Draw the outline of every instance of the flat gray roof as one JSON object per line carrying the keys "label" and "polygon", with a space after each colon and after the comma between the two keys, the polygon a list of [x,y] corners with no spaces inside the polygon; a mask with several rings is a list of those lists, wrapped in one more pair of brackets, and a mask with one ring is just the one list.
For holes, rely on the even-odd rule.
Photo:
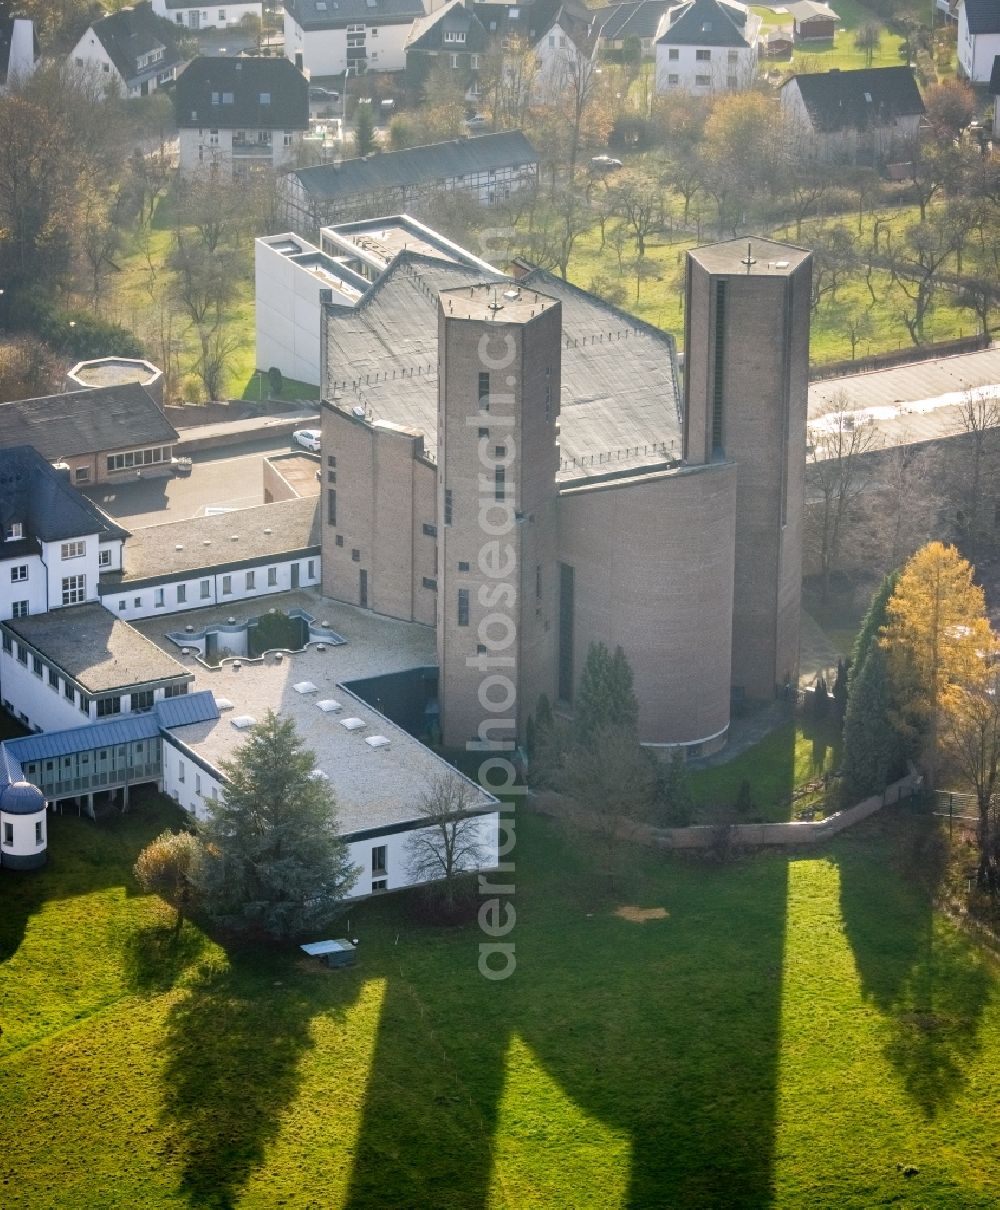
{"label": "flat gray roof", "polygon": [[89,603],[7,621],[3,624],[90,693],[100,693],[161,681],[188,677],[188,668],[130,624],[118,619],[99,603]]}
{"label": "flat gray roof", "polygon": [[[690,255],[709,272],[737,274],[756,276],[786,276],[798,268],[810,254],[808,250],[762,238],[744,237],[691,249]],[[747,266],[748,247],[753,264]]]}
{"label": "flat gray roof", "polygon": [[168,579],[183,573],[260,563],[287,553],[319,548],[321,539],[317,494],[206,517],[199,517],[136,529],[126,544],[123,552],[124,572],[119,576],[108,574],[102,575],[102,586],[124,586],[159,578]]}
{"label": "flat gray roof", "polygon": [[982,351],[921,361],[887,369],[818,381],[810,384],[808,398],[809,428],[818,445],[822,445],[822,433],[837,427],[841,415],[850,416],[854,425],[866,424],[874,427],[887,445],[907,445],[954,435],[963,431],[960,419],[962,399],[967,391],[981,392],[984,397],[1000,401],[1000,347]]}
{"label": "flat gray roof", "polygon": [[[176,651],[163,630],[181,630],[190,623],[200,630],[235,613],[239,617],[252,617],[264,608],[303,609],[344,637],[347,643],[321,651],[310,648],[277,661],[206,669],[192,657],[179,657],[186,670],[195,675],[194,691],[209,689],[234,703],[218,720],[174,728],[171,733],[215,767],[232,756],[247,734],[231,726],[231,718],[247,714],[259,721],[270,708],[294,720],[302,741],[316,755],[316,767],[327,775],[337,803],[342,831],[347,834],[401,824],[418,817],[413,804],[443,773],[460,779],[461,775],[422,744],[348,693],[341,682],[437,664],[435,629],[430,627],[393,620],[304,591],[269,596],[257,605],[249,601],[134,623],[151,641]],[[322,712],[315,703],[327,699],[336,699],[344,708],[339,712]],[[353,716],[364,721],[364,728],[348,732],[340,722]],[[389,738],[389,745],[373,749],[364,740],[377,734]],[[475,804],[488,809],[492,799],[476,786]],[[316,692],[301,695],[293,686],[306,680],[316,685]]]}

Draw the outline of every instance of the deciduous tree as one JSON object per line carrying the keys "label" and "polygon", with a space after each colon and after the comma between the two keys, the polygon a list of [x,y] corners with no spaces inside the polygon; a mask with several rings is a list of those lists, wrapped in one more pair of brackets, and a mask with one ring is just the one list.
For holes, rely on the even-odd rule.
{"label": "deciduous tree", "polygon": [[157,895],[176,911],[175,931],[179,932],[194,902],[197,869],[202,856],[201,844],[193,833],[166,830],[141,851],[133,868],[134,875],[142,889],[147,893]]}
{"label": "deciduous tree", "polygon": [[412,833],[407,842],[407,869],[413,881],[421,883],[438,883],[443,903],[449,911],[454,910],[462,876],[481,868],[486,853],[481,830],[482,816],[473,811],[476,795],[472,786],[456,772],[439,775],[417,801],[416,808],[421,827]]}

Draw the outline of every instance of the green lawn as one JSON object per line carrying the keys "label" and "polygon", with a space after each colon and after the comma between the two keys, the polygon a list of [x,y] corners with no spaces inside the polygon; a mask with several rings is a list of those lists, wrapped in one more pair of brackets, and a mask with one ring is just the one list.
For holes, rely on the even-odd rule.
{"label": "green lawn", "polygon": [[[831,68],[852,69],[867,67],[899,66],[904,60],[900,56],[900,47],[905,39],[886,30],[884,19],[870,9],[854,0],[837,0],[832,6],[840,18],[834,41],[796,44],[790,61],[776,61],[770,65],[781,71],[787,69],[793,73],[823,72]],[[791,33],[793,21],[790,15],[766,6],[753,5],[753,11],[763,18],[762,32],[766,34],[776,29],[785,28]],[[880,43],[874,51],[871,64],[867,64],[865,52],[856,48],[854,44],[857,31],[871,23],[881,28]]]}
{"label": "green lawn", "polygon": [[[420,1207],[505,1210],[557,1207],[873,1206],[989,1207],[997,1202],[995,1076],[1000,1060],[998,971],[933,911],[908,858],[915,817],[890,812],[821,853],[800,858],[769,854],[722,867],[642,853],[616,896],[603,894],[590,862],[548,820],[519,815],[516,860],[516,975],[497,984],[477,974],[478,928],[443,930],[414,926],[397,896],[354,909],[342,929],[362,939],[358,968],[333,974],[278,951],[226,952],[189,925],[172,948],[166,912],[133,888],[128,871],[137,848],[161,828],[171,808],[148,806],[99,827],[71,816],[52,819],[50,866],[37,874],[0,876],[0,1115],[6,1204],[55,1210],[85,1207]],[[662,909],[663,918],[636,923],[615,913],[622,906]]]}

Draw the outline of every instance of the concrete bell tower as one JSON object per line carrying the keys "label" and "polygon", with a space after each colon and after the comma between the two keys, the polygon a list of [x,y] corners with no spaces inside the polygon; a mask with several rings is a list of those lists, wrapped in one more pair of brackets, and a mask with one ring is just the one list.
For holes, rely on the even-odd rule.
{"label": "concrete bell tower", "polygon": [[809,348],[811,253],[800,248],[761,239],[742,239],[705,246],[688,252],[686,271],[684,455],[688,463],[734,462],[737,470],[732,685],[735,698],[768,699],[797,678],[801,596],[802,530]]}
{"label": "concrete bell tower", "polygon": [[438,320],[438,644],[442,735],[447,745],[462,745],[478,735],[513,741],[543,691],[554,697],[557,627],[551,622],[558,609],[556,487],[561,350],[561,304],[533,289],[502,283],[452,289],[440,293]]}

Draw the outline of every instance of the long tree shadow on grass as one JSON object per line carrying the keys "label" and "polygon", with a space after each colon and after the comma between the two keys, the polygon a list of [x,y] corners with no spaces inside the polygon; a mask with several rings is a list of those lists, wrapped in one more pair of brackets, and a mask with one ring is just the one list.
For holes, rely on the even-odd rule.
{"label": "long tree shadow on grass", "polygon": [[905,1090],[929,1119],[949,1105],[965,1084],[968,1070],[980,1048],[979,1025],[990,994],[991,980],[983,958],[972,943],[934,912],[934,898],[944,871],[945,841],[935,820],[914,815],[908,805],[886,810],[857,831],[838,840],[835,854],[840,873],[842,915],[864,992],[889,1023],[890,1037],[884,1053],[898,1073]]}
{"label": "long tree shadow on grass", "polygon": [[[644,921],[620,917],[599,893],[592,896],[591,912],[582,910],[576,882],[587,870],[572,870],[574,855],[548,822],[521,816],[521,839],[532,834],[517,871],[516,975],[504,982],[489,982],[477,972],[478,932],[444,946],[422,937],[384,956],[389,987],[383,1009],[347,1205],[353,1210],[377,1206],[512,1207],[524,1204],[716,1207],[764,1205],[771,1198],[787,877],[787,859],[773,855],[721,868],[644,856],[641,902],[664,908],[666,917]],[[606,1138],[628,1153],[616,1193],[587,1183]],[[515,1053],[532,1055],[538,1067],[526,1074]]]}
{"label": "long tree shadow on grass", "polygon": [[247,1178],[261,1165],[268,1144],[278,1136],[283,1113],[295,1098],[300,1083],[299,1064],[312,1043],[309,1023],[318,1012],[336,1012],[353,998],[358,986],[355,979],[313,981],[296,978],[287,958],[272,954],[253,955],[232,952],[225,970],[205,966],[167,1016],[165,1034],[166,1060],[163,1074],[167,1146],[183,1151],[182,1192],[192,1207],[226,1210],[233,1205]]}

